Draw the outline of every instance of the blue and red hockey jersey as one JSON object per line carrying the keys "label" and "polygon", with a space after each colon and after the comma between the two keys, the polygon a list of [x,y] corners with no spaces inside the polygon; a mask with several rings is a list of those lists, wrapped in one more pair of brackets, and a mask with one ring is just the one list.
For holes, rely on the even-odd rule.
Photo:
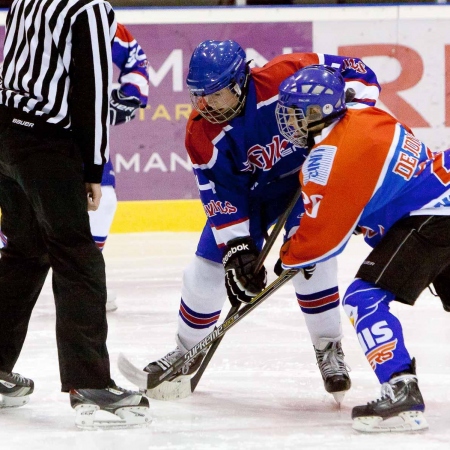
{"label": "blue and red hockey jersey", "polygon": [[352,101],[374,105],[379,95],[380,87],[374,72],[359,59],[312,53],[296,53],[278,56],[261,68],[252,68],[248,89],[247,98],[243,113],[224,124],[213,124],[204,119],[195,110],[188,120],[185,144],[193,166],[202,202],[217,243],[220,247],[235,237],[249,235],[249,225],[250,208],[255,199],[264,196],[276,200],[279,181],[298,173],[306,157],[306,149],[294,146],[280,135],[275,116],[279,85],[284,79],[303,67],[314,64],[324,64],[340,68],[347,85],[355,90],[357,97]]}
{"label": "blue and red hockey jersey", "polygon": [[112,56],[113,62],[120,70],[120,74],[118,80],[121,92],[126,96],[134,96],[140,99],[141,107],[145,107],[147,104],[149,88],[148,63],[147,57],[140,46],[123,24],[117,24],[117,29],[112,47]]}
{"label": "blue and red hockey jersey", "polygon": [[[148,61],[145,54],[140,46],[128,30],[121,24],[117,24],[117,28],[112,47],[112,55],[113,63],[117,66],[120,71],[119,80],[121,92],[126,96],[133,96],[139,98],[141,108],[145,108],[147,104],[149,89]],[[111,158],[109,158],[104,167],[103,175],[101,184],[104,186],[111,186],[115,187],[115,174]]]}

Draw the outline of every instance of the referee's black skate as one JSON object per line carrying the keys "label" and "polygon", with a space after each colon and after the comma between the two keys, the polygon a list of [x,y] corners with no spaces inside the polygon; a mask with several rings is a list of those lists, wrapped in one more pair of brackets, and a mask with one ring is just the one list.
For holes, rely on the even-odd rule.
{"label": "referee's black skate", "polygon": [[[164,400],[172,400],[184,398],[188,396],[192,393],[191,389],[190,380],[197,371],[204,358],[205,353],[203,352],[184,365],[176,372],[168,376],[162,383],[158,384],[155,388],[146,390],[146,395],[153,399]],[[182,345],[178,342],[179,344],[175,349],[163,357],[155,361],[148,364],[143,370],[149,374],[149,378],[154,378],[156,384],[163,372],[169,368],[172,364],[183,356],[188,350],[179,347]]]}
{"label": "referee's black skate", "polygon": [[19,407],[24,405],[29,402],[29,396],[34,392],[34,384],[33,380],[24,377],[19,374],[0,371],[0,408],[4,408]]}
{"label": "referee's black skate", "polygon": [[148,399],[141,393],[124,389],[112,383],[108,388],[102,389],[72,389],[70,392],[70,398],[71,406],[77,412],[75,423],[79,428],[88,429],[126,428],[146,426],[151,423]]}
{"label": "referee's black skate", "polygon": [[414,358],[411,372],[402,372],[393,376],[388,383],[382,383],[381,392],[381,398],[364,405],[354,407],[352,411],[353,427],[356,431],[369,432],[414,431],[428,428],[427,422],[424,416],[425,406],[421,393],[418,386],[418,380],[415,374],[414,364]]}
{"label": "referee's black skate", "polygon": [[337,339],[323,338],[319,339],[318,345],[314,347],[317,361],[324,383],[325,390],[333,395],[335,401],[339,404],[342,402],[346,392],[351,388],[351,381],[348,372],[348,367],[345,362],[339,336]]}

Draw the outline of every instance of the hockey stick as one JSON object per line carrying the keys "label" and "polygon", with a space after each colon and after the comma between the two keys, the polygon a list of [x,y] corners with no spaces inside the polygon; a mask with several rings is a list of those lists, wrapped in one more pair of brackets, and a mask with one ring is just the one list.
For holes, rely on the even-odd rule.
{"label": "hockey stick", "polygon": [[[298,190],[290,201],[288,206],[281,216],[279,217],[275,226],[267,240],[258,258],[255,272],[259,271],[262,267],[266,258],[274,244],[288,217],[301,195],[301,190]],[[127,378],[142,389],[147,389],[149,381],[146,372],[139,369],[134,366],[126,359],[124,355],[119,355],[118,365],[121,372]],[[224,332],[212,343],[205,357],[195,375],[189,381],[189,385],[177,386],[178,391],[184,390],[184,396],[193,393],[205,370],[213,356],[223,337]],[[221,327],[228,323],[235,315],[239,309],[239,305],[231,308]],[[175,370],[171,366],[161,375],[160,380],[155,386],[148,388],[152,389],[162,383],[167,376]],[[186,355],[173,363],[176,364],[181,360],[183,365],[190,360],[183,359]],[[172,396],[169,392],[165,392],[165,398],[171,398]],[[271,285],[259,294],[260,295],[269,289]],[[205,338],[206,339],[214,333],[217,329],[217,327],[212,333]],[[251,302],[252,305],[256,300],[258,295]],[[275,291],[271,289],[270,294]]]}
{"label": "hockey stick", "polygon": [[[287,219],[301,195],[301,188],[294,195],[285,211],[283,213],[278,219],[276,224],[267,240],[258,257],[255,273],[258,273],[263,266],[265,260],[284,226]],[[210,347],[207,353],[195,375],[191,378],[190,383],[191,393],[193,393],[209,363],[223,338],[223,336],[214,342]],[[240,306],[238,305],[231,307],[229,312],[224,321],[225,322],[233,316],[238,311]]]}
{"label": "hockey stick", "polygon": [[161,384],[170,374],[175,373],[183,366],[192,360],[201,352],[205,350],[217,341],[222,338],[227,331],[235,325],[254,309],[299,272],[299,269],[284,270],[278,278],[252,299],[252,301],[240,309],[231,317],[216,328],[188,352],[173,363],[155,380],[150,378],[148,373],[135,367],[123,354],[120,354],[118,360],[118,366],[121,373],[131,382],[136,385],[141,389],[153,389]]}
{"label": "hockey stick", "polygon": [[[214,342],[210,347],[198,370],[197,371],[190,381],[190,387],[191,393],[193,393],[201,378],[205,370],[213,356],[224,336],[222,336]],[[239,310],[240,306],[236,305],[231,307],[224,321],[225,322],[231,318]]]}

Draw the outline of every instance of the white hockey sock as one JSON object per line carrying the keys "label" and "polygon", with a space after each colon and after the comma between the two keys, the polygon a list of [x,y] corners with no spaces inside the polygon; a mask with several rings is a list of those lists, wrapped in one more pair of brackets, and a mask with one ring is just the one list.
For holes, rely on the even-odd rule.
{"label": "white hockey sock", "polygon": [[222,264],[216,263],[197,256],[196,256],[186,268],[183,275],[182,295],[179,314],[177,335],[184,347],[190,349],[211,332],[219,318],[221,310],[227,297],[224,280],[224,269]]}
{"label": "white hockey sock", "polygon": [[298,302],[304,316],[305,320],[313,345],[318,346],[320,338],[337,338],[342,335],[341,314],[338,288],[337,283],[337,262],[335,257],[325,262],[318,264],[313,276],[307,281],[301,273],[294,277],[293,282],[296,292]]}
{"label": "white hockey sock", "polygon": [[95,211],[88,211],[89,215],[91,231],[97,246],[102,250],[109,233],[117,206],[117,197],[113,186],[101,186],[102,191],[102,195],[99,208]]}

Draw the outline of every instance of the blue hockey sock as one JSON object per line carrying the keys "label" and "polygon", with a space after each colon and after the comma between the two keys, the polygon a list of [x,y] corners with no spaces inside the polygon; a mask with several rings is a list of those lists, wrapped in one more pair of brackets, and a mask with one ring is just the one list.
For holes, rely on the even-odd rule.
{"label": "blue hockey sock", "polygon": [[405,347],[401,325],[399,321],[389,310],[389,303],[395,299],[395,295],[371,283],[356,278],[347,290],[343,301],[344,309],[356,331],[359,342],[370,364],[381,383],[389,381],[393,374],[409,370],[411,366],[411,359]]}

